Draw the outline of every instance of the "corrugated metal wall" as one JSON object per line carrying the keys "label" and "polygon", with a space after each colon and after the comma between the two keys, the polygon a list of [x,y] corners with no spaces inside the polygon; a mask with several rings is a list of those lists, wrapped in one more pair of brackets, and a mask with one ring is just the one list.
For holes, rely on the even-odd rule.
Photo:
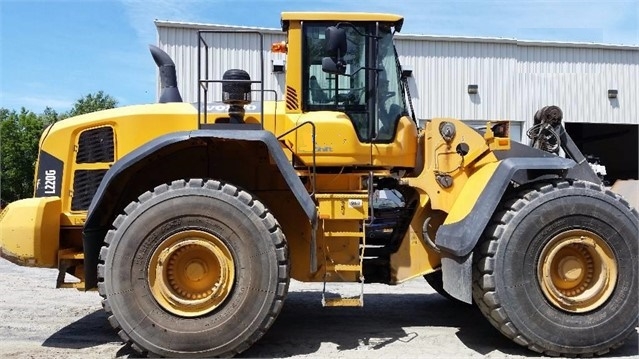
{"label": "corrugated metal wall", "polygon": [[[597,48],[549,47],[529,46],[517,46],[517,70],[515,74],[517,81],[517,92],[515,114],[516,118],[525,118],[526,114],[533,112],[540,107],[549,104],[555,104],[563,108],[565,120],[569,122],[639,124],[639,48],[632,50],[621,50]],[[618,90],[618,98],[608,99],[608,89]]]}
{"label": "corrugated metal wall", "polygon": [[[414,70],[410,81],[417,111],[422,118],[445,117],[479,120],[490,119],[509,119],[523,122],[525,130],[536,110],[547,105],[559,105],[563,110],[567,122],[639,124],[639,49],[587,48],[532,45],[524,43],[498,43],[401,39],[396,43],[402,64]],[[469,84],[478,84],[478,95],[468,95],[467,89]],[[608,99],[608,89],[618,90],[618,98]]]}
{"label": "corrugated metal wall", "polygon": [[[244,33],[236,32],[232,34],[217,34],[205,33],[201,35],[208,48],[208,63],[205,62],[204,54],[202,54],[202,78],[204,78],[205,66],[208,66],[208,79],[221,79],[224,72],[229,69],[236,68],[242,69],[248,72],[252,80],[260,80],[260,36],[254,33]],[[190,102],[197,102],[198,96],[198,33],[196,28],[158,27],[158,46],[167,52],[172,58],[176,64],[178,86],[185,101]],[[273,60],[285,61],[285,55],[271,53],[270,48],[272,43],[285,40],[285,36],[280,33],[267,33],[263,35],[264,53],[264,88],[277,91],[277,99],[281,99],[285,79],[283,73],[275,74],[271,72]],[[208,100],[221,101],[221,83],[210,83]],[[266,94],[265,99],[270,100],[274,99],[274,94]],[[259,89],[259,85],[254,84],[252,89]],[[257,99],[256,92],[253,99]],[[202,52],[206,51],[201,47]]]}
{"label": "corrugated metal wall", "polygon": [[[516,72],[516,61],[513,46],[503,44],[409,40],[398,40],[396,44],[402,65],[413,70],[413,75],[409,80],[411,94],[415,99],[415,109],[421,118],[450,117],[467,120],[488,119],[513,119],[515,103],[512,101],[515,85],[512,80],[512,74]],[[478,85],[479,94],[468,95],[467,90],[469,84]]]}
{"label": "corrugated metal wall", "polygon": [[[429,36],[399,35],[396,44],[403,66],[414,70],[409,82],[418,118],[452,117],[467,120],[508,119],[522,122],[523,131],[528,127],[536,110],[546,105],[558,105],[564,110],[566,122],[639,124],[639,47],[623,47],[590,45],[529,43],[512,40],[441,38]],[[219,26],[156,22],[158,29],[158,43],[176,62],[179,86],[186,101],[197,102],[197,28],[217,29]],[[209,62],[211,77],[219,79],[227,68],[241,68],[247,70],[253,79],[259,78],[259,41],[257,35],[237,33],[224,35],[206,35],[206,40],[211,48]],[[269,28],[264,36],[265,88],[276,90],[280,99],[284,83],[284,75],[271,73],[272,60],[285,60],[284,55],[270,53],[270,44],[286,39],[282,33]],[[221,99],[220,84],[212,86],[212,98]],[[478,94],[469,95],[466,90],[469,84],[478,85]],[[617,99],[608,99],[607,89],[618,89]]]}

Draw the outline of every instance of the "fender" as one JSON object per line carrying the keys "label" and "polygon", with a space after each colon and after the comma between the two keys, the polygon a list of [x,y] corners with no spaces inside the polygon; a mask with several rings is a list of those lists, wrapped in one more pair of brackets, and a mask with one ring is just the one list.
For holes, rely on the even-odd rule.
{"label": "fender", "polygon": [[468,255],[472,251],[502,198],[511,181],[522,184],[544,178],[564,178],[579,179],[596,183],[601,182],[586,162],[577,164],[573,159],[560,157],[517,143],[512,143],[511,151],[495,151],[496,157],[501,160],[495,164],[486,165],[468,179],[445,221],[437,230],[435,241],[438,248],[455,256],[462,257]]}
{"label": "fender", "polygon": [[[502,198],[512,179],[519,171],[526,171],[543,170],[547,173],[558,172],[564,172],[576,165],[573,160],[559,157],[552,158],[508,158],[494,164],[487,165],[470,177],[460,193],[444,223],[438,229],[434,240],[438,248],[455,256],[460,257],[466,256],[472,251]],[[467,213],[464,217],[459,213]]]}
{"label": "fender", "polygon": [[483,167],[469,178],[443,224],[438,228],[435,239],[435,243],[442,253],[442,270],[444,290],[454,297],[467,303],[472,303],[471,285],[472,281],[472,252],[496,209],[511,181],[521,184],[545,178],[563,178],[580,179],[597,183],[601,182],[585,162],[577,164],[574,160],[557,156],[517,143],[512,143],[511,150],[494,152],[500,161]]}
{"label": "fender", "polygon": [[105,206],[112,206],[117,199],[109,190],[112,185],[126,176],[128,171],[144,163],[155,159],[158,152],[171,146],[191,146],[211,139],[262,142],[267,148],[272,159],[303,210],[313,225],[317,218],[317,207],[291,164],[287,159],[279,142],[271,132],[254,129],[232,129],[224,127],[220,129],[210,129],[172,133],[158,138],[147,143],[131,152],[120,159],[107,171],[96,192],[89,207],[87,217],[83,231],[83,236],[85,275],[86,288],[91,288],[97,286],[97,265],[102,241],[110,225],[108,221],[112,218],[111,211],[104,211]]}

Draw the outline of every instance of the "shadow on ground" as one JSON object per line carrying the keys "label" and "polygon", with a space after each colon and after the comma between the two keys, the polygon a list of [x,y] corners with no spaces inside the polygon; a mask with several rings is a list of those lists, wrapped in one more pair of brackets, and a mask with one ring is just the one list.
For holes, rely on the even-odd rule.
{"label": "shadow on ground", "polygon": [[[454,328],[456,339],[451,336],[449,340],[460,340],[462,345],[480,355],[485,355],[496,350],[506,355],[516,355],[534,357],[539,355],[511,342],[492,327],[476,308],[455,303],[435,294],[369,294],[365,296],[366,305],[362,308],[321,308],[321,292],[290,292],[281,313],[274,324],[263,337],[239,357],[286,357],[317,353],[322,343],[334,343],[341,352],[365,347],[373,355],[374,351],[395,343],[417,340],[424,342],[424,346],[437,345],[444,347],[450,345],[443,342],[441,331],[431,337],[423,337],[428,331],[421,327]],[[100,310],[86,316],[56,332],[42,344],[46,347],[73,349],[82,349],[121,341],[109,324],[105,313]],[[639,339],[636,333],[627,340],[625,345],[614,351],[613,356],[635,356],[639,350],[637,344]],[[122,345],[115,355],[119,357],[134,357],[136,353],[128,346]],[[419,328],[419,333],[415,332],[415,328]]]}
{"label": "shadow on ground", "polygon": [[[396,342],[420,341],[425,346],[453,347],[455,345],[445,342],[459,340],[462,344],[458,355],[467,356],[470,353],[462,353],[464,347],[480,355],[486,355],[495,351],[504,355],[539,357],[542,356],[514,343],[497,331],[484,317],[477,308],[448,300],[437,294],[366,294],[364,308],[321,308],[321,293],[313,292],[290,292],[279,317],[266,334],[251,348],[239,357],[286,357],[316,353],[322,343],[334,343],[340,351],[356,350],[363,347],[372,355],[379,349]],[[638,343],[639,337],[636,332],[626,340],[625,345],[613,351],[612,356],[635,356],[639,353]],[[453,329],[454,336],[447,337],[436,327]],[[432,335],[428,334],[429,330],[422,327],[435,327]],[[402,346],[398,346],[397,354],[401,353]],[[415,355],[409,353],[405,353],[408,358]],[[424,352],[433,352],[438,350],[424,350]],[[415,333],[415,327],[419,328],[419,333]]]}
{"label": "shadow on ground", "polygon": [[[98,310],[64,327],[52,335],[43,342],[42,346],[54,348],[73,349],[82,349],[99,346],[110,343],[119,343],[121,340],[117,333],[111,326],[108,321],[106,314],[103,310]],[[135,357],[135,352],[129,346],[123,344],[116,354],[117,357],[127,356],[128,357]]]}
{"label": "shadow on ground", "polygon": [[[486,354],[496,349],[504,353],[515,355],[530,355],[531,353],[508,340],[499,333],[490,325],[476,308],[450,301],[437,294],[366,294],[364,308],[321,308],[321,293],[311,292],[295,292],[290,293],[280,315],[274,324],[259,342],[240,356],[243,357],[284,357],[316,353],[322,343],[334,343],[340,351],[354,350],[364,347],[368,350],[376,350],[396,342],[408,342],[416,339],[421,335],[412,330],[416,327],[439,327],[458,328],[457,337],[469,348],[480,354]],[[439,337],[439,343],[432,341],[432,345],[446,346]]]}

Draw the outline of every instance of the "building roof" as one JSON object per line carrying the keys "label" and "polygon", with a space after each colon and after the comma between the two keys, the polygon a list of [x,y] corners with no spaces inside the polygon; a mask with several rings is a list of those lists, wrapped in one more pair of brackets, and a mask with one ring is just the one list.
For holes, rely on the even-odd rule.
{"label": "building roof", "polygon": [[156,27],[179,28],[195,29],[208,30],[236,30],[243,31],[241,30],[259,31],[264,33],[277,34],[284,34],[282,30],[277,28],[272,28],[256,27],[246,26],[228,25],[216,24],[202,23],[186,22],[166,20],[160,20],[156,19],[154,22]]}
{"label": "building roof", "polygon": [[[513,44],[519,46],[560,47],[591,48],[617,50],[630,50],[639,51],[639,44],[630,45],[622,44],[613,44],[582,42],[572,42],[523,40],[512,38],[480,37],[454,36],[411,34],[397,34],[396,38],[405,40],[422,41],[463,42],[475,42],[505,44]],[[185,22],[155,19],[154,24],[158,27],[199,29],[206,30],[243,30],[258,31],[269,34],[283,34],[282,30],[274,28],[254,27],[230,25]],[[305,14],[303,13],[283,13],[282,17],[284,20],[284,14]],[[386,16],[398,16],[396,15],[390,15],[386,14]],[[367,14],[370,15],[381,15],[379,14]],[[331,14],[329,13],[320,13],[323,14]]]}

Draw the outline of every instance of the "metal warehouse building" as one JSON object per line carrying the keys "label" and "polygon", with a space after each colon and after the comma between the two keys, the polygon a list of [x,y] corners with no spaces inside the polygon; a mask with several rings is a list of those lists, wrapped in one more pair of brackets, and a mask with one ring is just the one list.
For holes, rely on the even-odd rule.
{"label": "metal warehouse building", "polygon": [[[523,142],[527,140],[526,131],[532,124],[533,115],[540,108],[547,105],[556,105],[562,108],[567,129],[584,154],[597,156],[606,167],[611,181],[620,178],[637,178],[639,117],[639,46],[577,43],[525,41],[510,39],[430,36],[422,35],[397,34],[396,47],[405,73],[410,74],[409,85],[417,116],[421,120],[442,117],[458,118],[474,124],[483,124],[486,120],[505,119],[513,121],[511,136]],[[243,68],[255,79],[260,78],[260,39],[256,34],[242,33],[241,30],[256,30],[263,33],[264,55],[264,88],[273,90],[281,100],[285,82],[285,54],[271,53],[270,44],[285,40],[285,34],[279,29],[252,28],[164,21],[157,20],[158,46],[167,52],[176,62],[179,88],[186,102],[197,102],[198,30],[230,30],[223,34],[207,34],[203,36],[210,49],[208,69],[211,77],[220,79],[224,71],[231,68]],[[221,88],[215,85],[211,90],[211,98],[221,99]]]}

